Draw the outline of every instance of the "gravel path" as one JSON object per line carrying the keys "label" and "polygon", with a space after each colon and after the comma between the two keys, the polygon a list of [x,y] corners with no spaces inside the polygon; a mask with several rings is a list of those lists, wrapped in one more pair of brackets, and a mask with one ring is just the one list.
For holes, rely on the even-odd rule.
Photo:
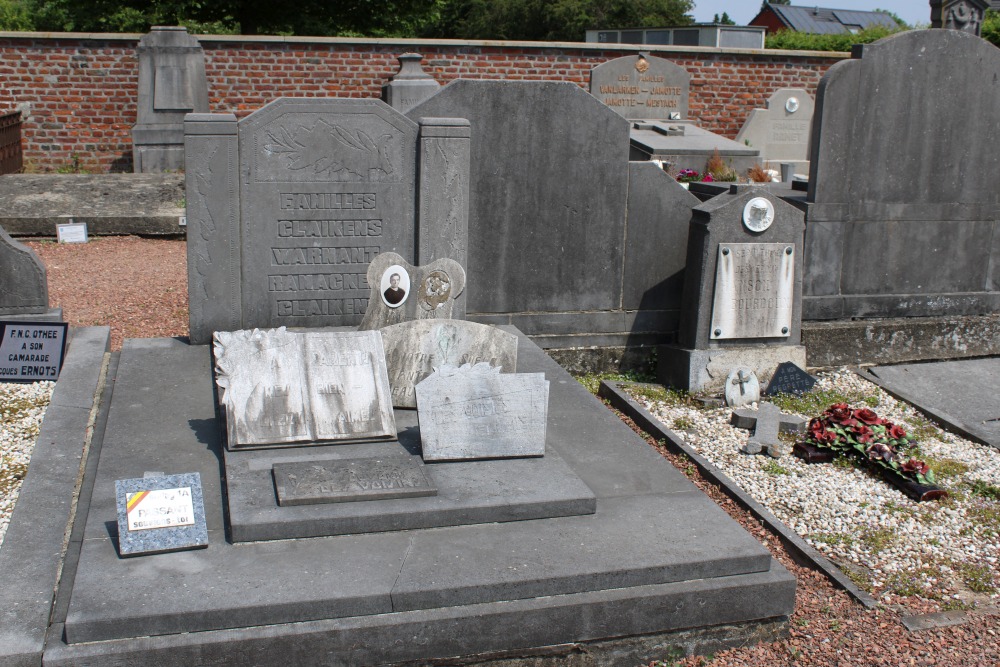
{"label": "gravel path", "polygon": [[[981,606],[964,625],[911,633],[899,623],[902,608],[914,612],[939,610],[942,602],[915,597],[899,598],[875,610],[866,610],[816,572],[795,564],[774,536],[715,487],[702,480],[688,463],[662,450],[662,454],[689,477],[774,554],[797,578],[798,588],[789,639],[726,651],[709,658],[662,655],[650,665],[692,667],[696,665],[761,667],[782,665],[947,666],[1000,667],[1000,618]],[[28,244],[40,254],[49,269],[50,302],[63,307],[68,321],[74,326],[101,324],[112,326],[112,346],[119,350],[124,337],[182,336],[187,332],[185,251],[183,241],[124,238],[97,238],[87,245],[75,246],[33,241]]]}

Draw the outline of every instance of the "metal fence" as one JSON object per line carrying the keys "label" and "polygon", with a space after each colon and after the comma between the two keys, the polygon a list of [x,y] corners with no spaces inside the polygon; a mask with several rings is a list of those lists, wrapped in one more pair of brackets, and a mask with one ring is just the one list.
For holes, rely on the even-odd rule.
{"label": "metal fence", "polygon": [[0,113],[0,175],[20,172],[23,166],[22,157],[21,134],[21,111],[12,110]]}

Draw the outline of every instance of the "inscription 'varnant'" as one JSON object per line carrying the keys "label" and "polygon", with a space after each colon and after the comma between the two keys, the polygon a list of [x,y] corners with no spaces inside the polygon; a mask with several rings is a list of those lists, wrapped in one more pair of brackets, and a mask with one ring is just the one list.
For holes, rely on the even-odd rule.
{"label": "inscription 'varnant'", "polygon": [[368,264],[381,251],[379,246],[340,248],[334,247],[310,248],[272,248],[274,266],[360,264]]}

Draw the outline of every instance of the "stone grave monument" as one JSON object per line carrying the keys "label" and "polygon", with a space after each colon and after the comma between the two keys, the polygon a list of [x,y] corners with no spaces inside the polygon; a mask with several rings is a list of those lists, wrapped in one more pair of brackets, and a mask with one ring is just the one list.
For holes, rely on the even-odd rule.
{"label": "stone grave monument", "polygon": [[62,308],[49,309],[46,269],[34,251],[13,239],[0,226],[0,320],[58,321],[62,319]]}
{"label": "stone grave monument", "polygon": [[750,369],[762,380],[771,376],[780,362],[791,361],[805,367],[805,348],[800,344],[802,275],[803,217],[800,211],[772,194],[767,186],[733,185],[729,192],[717,196],[694,209],[689,238],[681,322],[677,344],[660,347],[658,373],[661,383],[688,390],[721,390],[730,370],[740,365]]}
{"label": "stone grave monument", "polygon": [[421,64],[422,55],[415,53],[406,53],[398,56],[400,68],[390,81],[382,86],[382,100],[400,112],[405,113],[424,100],[436,93],[441,86],[432,76],[423,71]]}
{"label": "stone grave monument", "polygon": [[209,111],[208,93],[204,53],[200,43],[182,27],[153,26],[150,33],[142,37],[137,48],[139,63],[138,111],[137,122],[132,131],[133,151],[133,172],[144,173],[182,170],[185,166],[184,149],[184,116],[190,112],[205,113]]}
{"label": "stone grave monument", "polygon": [[806,90],[793,88],[783,88],[774,92],[767,101],[766,109],[753,109],[736,138],[736,142],[758,149],[761,161],[769,164],[772,169],[778,170],[781,164],[790,162],[793,172],[808,175],[809,141],[812,117],[814,112],[814,101]]}
{"label": "stone grave monument", "polygon": [[630,140],[630,159],[637,161],[653,159],[668,162],[678,168],[692,168],[700,172],[704,170],[705,164],[715,151],[738,172],[742,173],[757,162],[759,150],[702,129],[688,119],[691,75],[683,68],[665,59],[641,53],[637,55],[616,58],[591,69],[590,92],[610,108],[631,121]]}

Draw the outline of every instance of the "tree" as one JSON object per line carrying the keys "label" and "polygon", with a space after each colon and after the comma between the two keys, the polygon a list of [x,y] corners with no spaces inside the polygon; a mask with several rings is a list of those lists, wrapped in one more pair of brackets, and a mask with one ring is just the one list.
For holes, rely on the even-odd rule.
{"label": "tree", "polygon": [[735,23],[729,16],[727,12],[723,12],[721,19],[718,14],[714,14],[713,23],[717,24],[726,25],[735,25]]}

